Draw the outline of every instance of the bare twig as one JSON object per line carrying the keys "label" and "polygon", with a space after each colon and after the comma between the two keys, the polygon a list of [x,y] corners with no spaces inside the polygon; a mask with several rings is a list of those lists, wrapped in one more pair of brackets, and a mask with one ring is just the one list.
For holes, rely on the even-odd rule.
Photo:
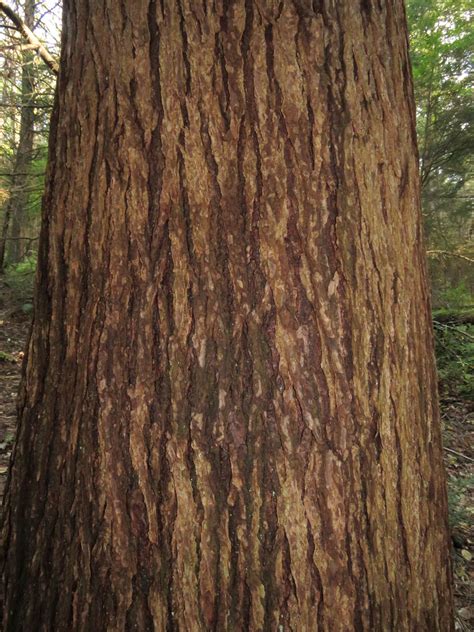
{"label": "bare twig", "polygon": [[426,254],[432,256],[451,256],[459,258],[464,260],[470,263],[474,263],[474,259],[472,259],[464,255],[454,252],[447,251],[441,250],[428,250]]}
{"label": "bare twig", "polygon": [[445,447],[444,446],[444,450],[448,452],[452,453],[469,461],[474,462],[474,458],[472,458],[462,453],[452,449]]}
{"label": "bare twig", "polygon": [[0,10],[12,21],[16,28],[27,40],[52,72],[57,75],[59,71],[59,65],[49,52],[32,31],[28,27],[20,16],[14,11],[4,2],[0,0]]}
{"label": "bare twig", "polygon": [[52,105],[50,104],[41,104],[37,103],[25,104],[20,104],[4,102],[0,102],[0,107],[14,108],[23,109],[21,108],[46,109],[52,109]]}
{"label": "bare twig", "polygon": [[474,341],[474,336],[464,331],[459,329],[458,327],[447,324],[434,319],[433,321],[433,325],[441,327],[445,329],[449,329],[454,331],[458,334],[465,337],[470,340]]}

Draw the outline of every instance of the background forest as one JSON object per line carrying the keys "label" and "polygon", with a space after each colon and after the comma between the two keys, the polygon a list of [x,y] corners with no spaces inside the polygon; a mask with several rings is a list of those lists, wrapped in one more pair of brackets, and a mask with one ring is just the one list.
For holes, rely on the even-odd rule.
{"label": "background forest", "polygon": [[[468,630],[474,622],[473,563],[473,510],[474,455],[472,447],[474,416],[474,174],[473,170],[474,126],[474,101],[472,95],[474,72],[474,50],[473,11],[471,0],[408,0],[407,7],[411,39],[411,53],[414,77],[425,239],[432,290],[433,317],[443,418],[456,581],[457,629]],[[23,347],[32,310],[32,297],[50,117],[54,97],[55,75],[10,18],[0,12],[0,250],[0,378],[3,392],[0,396],[0,476],[5,473],[14,435],[14,402]],[[39,39],[54,58],[59,56],[61,3],[53,0],[19,0],[8,4]]]}

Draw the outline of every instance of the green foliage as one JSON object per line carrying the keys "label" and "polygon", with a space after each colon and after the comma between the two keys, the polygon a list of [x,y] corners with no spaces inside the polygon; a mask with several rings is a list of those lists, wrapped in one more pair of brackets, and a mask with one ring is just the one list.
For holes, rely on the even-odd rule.
{"label": "green foliage", "polygon": [[[410,31],[410,42],[416,100],[417,126],[422,184],[422,203],[428,248],[460,253],[472,259],[473,249],[471,238],[474,207],[473,151],[474,147],[474,101],[472,94],[474,83],[474,8],[471,0],[407,0],[407,9]],[[430,261],[430,270],[435,293],[439,285],[458,284],[460,280],[472,278],[472,263],[448,256]]]}
{"label": "green foliage", "polygon": [[15,358],[10,354],[6,352],[0,350],[0,363],[13,363],[15,362]]}
{"label": "green foliage", "polygon": [[444,288],[438,293],[438,302],[445,310],[458,310],[469,309],[474,306],[474,296],[467,287],[465,281],[461,281],[458,285]]}
{"label": "green foliage", "polygon": [[469,496],[471,491],[474,487],[474,475],[469,475],[465,476],[449,476],[448,481],[448,493],[449,515],[451,527],[462,525],[467,525],[471,524],[474,517],[474,510],[469,501]]}
{"label": "green foliage", "polygon": [[[0,232],[6,237],[5,244],[1,244],[0,251],[5,253],[0,262],[0,268],[9,263],[16,263],[37,249],[37,237],[39,233],[41,200],[44,189],[44,178],[51,111],[55,89],[56,78],[41,60],[25,43],[22,35],[12,28],[8,18],[0,11],[0,120]],[[58,54],[61,2],[42,8],[39,2],[28,3],[16,2],[19,13],[28,13],[36,34],[54,56]]]}
{"label": "green foliage", "polygon": [[421,160],[421,171],[424,184],[433,181],[446,188],[445,192],[454,192],[465,179],[474,144],[474,104],[472,98],[474,63],[474,31],[471,26],[474,13],[470,0],[409,0],[408,7],[411,52],[417,107],[417,121]]}
{"label": "green foliage", "polygon": [[11,265],[6,269],[4,279],[7,285],[11,290],[15,301],[24,303],[33,296],[33,292],[36,264],[37,263],[36,254],[31,254],[21,262],[15,265]]}
{"label": "green foliage", "polygon": [[438,321],[435,314],[434,322],[435,344],[440,392],[440,397],[474,398],[474,325],[467,323],[447,323]]}
{"label": "green foliage", "polygon": [[433,313],[434,322],[435,320],[439,323],[455,324],[453,325],[468,323],[474,323],[474,306],[470,307],[454,308],[455,309],[447,308],[436,309]]}

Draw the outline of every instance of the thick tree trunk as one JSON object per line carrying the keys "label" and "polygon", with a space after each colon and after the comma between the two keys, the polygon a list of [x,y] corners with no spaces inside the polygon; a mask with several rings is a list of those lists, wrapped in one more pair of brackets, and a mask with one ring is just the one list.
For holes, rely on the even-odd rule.
{"label": "thick tree trunk", "polygon": [[426,275],[420,233],[419,190],[412,93],[403,2],[255,1],[214,2],[135,0],[93,3],[68,0],[65,5],[65,34],[42,232],[35,313],[20,401],[20,424],[4,512],[6,630],[122,630],[447,631],[452,629],[447,515]]}
{"label": "thick tree trunk", "polygon": [[[11,195],[6,207],[0,241],[0,273],[3,269],[5,264],[6,246],[11,222],[11,241],[8,248],[10,261],[16,263],[22,259],[24,251],[24,242],[22,238],[29,196],[28,188],[29,180],[28,176],[33,155],[34,129],[35,114],[32,105],[34,101],[35,84],[33,67],[34,59],[34,53],[30,50],[24,50],[23,55],[23,60],[21,82],[21,114],[18,146],[16,152],[11,185]],[[36,0],[25,0],[24,5],[25,24],[31,29],[34,27]]]}

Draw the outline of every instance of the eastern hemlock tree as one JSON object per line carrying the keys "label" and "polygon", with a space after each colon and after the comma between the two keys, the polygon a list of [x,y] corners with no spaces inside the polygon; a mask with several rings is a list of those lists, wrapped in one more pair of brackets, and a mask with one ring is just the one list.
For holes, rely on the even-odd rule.
{"label": "eastern hemlock tree", "polygon": [[43,214],[34,319],[20,397],[20,422],[4,510],[5,630],[144,630],[451,631],[452,615],[446,501],[425,266],[420,233],[419,188],[413,100],[403,3],[276,1],[195,2],[189,1],[97,3],[65,2],[63,47]]}

